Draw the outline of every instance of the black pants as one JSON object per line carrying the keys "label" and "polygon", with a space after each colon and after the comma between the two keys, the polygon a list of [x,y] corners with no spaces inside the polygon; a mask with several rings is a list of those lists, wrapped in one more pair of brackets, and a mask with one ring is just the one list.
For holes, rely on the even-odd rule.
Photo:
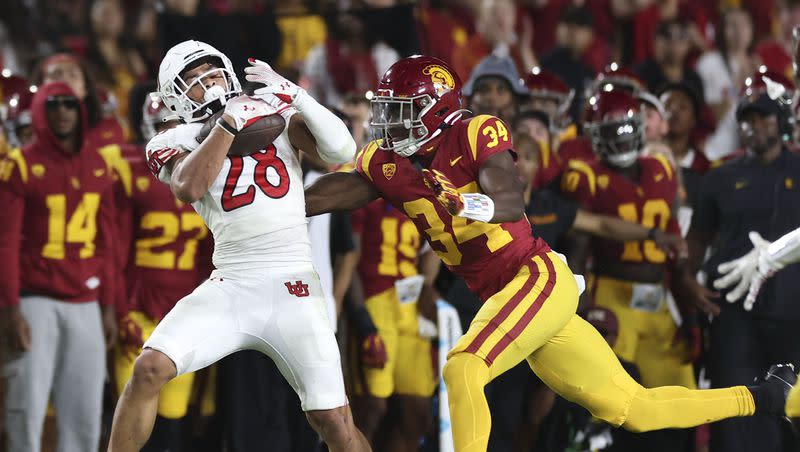
{"label": "black pants", "polygon": [[257,351],[240,351],[221,360],[218,365],[217,398],[217,407],[225,444],[229,452],[314,452],[318,450],[319,440],[318,436],[308,423],[300,407],[299,399],[291,387],[285,380],[272,360]]}
{"label": "black pants", "polygon": [[[753,385],[754,379],[764,377],[770,365],[778,363],[800,363],[800,321],[759,318],[736,307],[723,307],[721,314],[711,323],[711,343],[709,357],[709,368],[712,386],[716,388],[740,385]],[[787,424],[774,417],[759,415],[753,417],[735,418],[711,424],[711,452],[782,452],[796,450],[793,437],[788,431]]]}

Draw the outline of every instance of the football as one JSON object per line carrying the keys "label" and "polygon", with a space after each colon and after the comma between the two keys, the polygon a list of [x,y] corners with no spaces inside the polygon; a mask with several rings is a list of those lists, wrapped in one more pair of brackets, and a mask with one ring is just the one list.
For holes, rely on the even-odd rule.
{"label": "football", "polygon": [[[239,156],[250,155],[263,149],[274,141],[283,131],[286,125],[285,119],[279,114],[275,113],[260,118],[239,132],[234,139],[228,151],[228,155],[234,155]],[[196,137],[197,143],[202,143],[216,124],[217,119],[225,112],[222,110],[209,117]]]}

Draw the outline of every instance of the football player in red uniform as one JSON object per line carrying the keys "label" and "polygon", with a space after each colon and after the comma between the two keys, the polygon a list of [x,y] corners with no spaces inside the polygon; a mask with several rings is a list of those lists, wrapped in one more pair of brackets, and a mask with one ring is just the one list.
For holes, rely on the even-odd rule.
{"label": "football player in red uniform", "polygon": [[[604,89],[590,100],[585,128],[599,159],[594,162],[572,161],[562,180],[562,189],[569,196],[577,200],[583,208],[598,214],[611,215],[652,228],[653,237],[657,230],[681,235],[673,206],[677,210],[678,176],[665,155],[658,154],[653,157],[641,156],[644,145],[644,119],[640,102],[628,92],[620,89]],[[613,312],[619,320],[619,331],[614,350],[620,359],[635,366],[645,387],[676,385],[692,388],[696,387],[691,361],[698,355],[686,347],[684,341],[675,341],[678,328],[668,307],[665,277],[668,257],[652,240],[619,242],[592,236],[591,249],[595,276],[592,291],[594,303]],[[689,440],[682,432],[644,439],[650,447],[667,447],[672,451],[684,447],[674,443]],[[589,241],[580,241],[586,246],[574,254],[586,256]],[[683,327],[696,326],[687,315]],[[699,338],[699,329],[692,328],[693,333]],[[699,340],[691,340],[689,344],[699,344]]]}
{"label": "football player in red uniform", "polygon": [[[373,444],[374,450],[415,451],[431,423],[430,399],[438,382],[432,362],[432,339],[437,338],[435,292],[432,286],[441,263],[434,253],[424,250],[420,235],[412,221],[401,211],[382,198],[352,213],[353,229],[361,246],[361,255],[355,287],[360,288],[363,307],[353,314],[355,327],[360,340],[361,366],[352,372],[357,397],[354,401],[354,418],[358,427]],[[387,398],[394,396],[397,415],[387,417]],[[374,434],[384,419],[391,421],[381,429],[387,433],[382,441]],[[379,340],[385,348],[385,359],[374,359],[380,349]]]}
{"label": "football player in red uniform", "polygon": [[[99,151],[114,169],[117,177],[117,212],[118,234],[116,238],[117,263],[124,271],[124,276],[117,286],[119,303],[120,332],[119,345],[115,352],[114,363],[116,389],[120,395],[133,372],[135,358],[142,352],[142,346],[162,318],[172,309],[176,302],[193,291],[211,272],[211,237],[201,218],[190,205],[176,199],[167,185],[154,182],[146,163],[142,147],[137,145],[107,145]],[[182,434],[180,420],[187,414],[195,373],[187,373],[169,381],[159,395],[157,421],[148,446],[160,450],[179,449]],[[170,113],[161,100],[147,95],[143,109],[142,136],[148,141],[159,132],[173,127],[178,121],[165,121]]]}
{"label": "football player in red uniform", "polygon": [[675,386],[647,389],[629,377],[602,336],[575,313],[579,292],[577,279],[560,257],[541,240],[534,238],[525,215],[521,183],[516,175],[511,138],[505,123],[489,115],[465,119],[460,100],[461,82],[445,62],[432,57],[416,56],[399,60],[384,75],[372,100],[373,116],[371,127],[376,138],[359,152],[355,173],[334,173],[324,176],[306,190],[307,215],[358,208],[381,196],[404,212],[447,266],[464,280],[485,302],[466,333],[449,353],[443,376],[448,389],[455,448],[459,451],[485,451],[492,423],[483,388],[487,383],[524,359],[547,385],[569,400],[582,404],[597,418],[633,431],[688,427],[729,417],[753,415],[756,411],[782,414],[788,387],[773,377],[758,387],[737,387],[704,391]]}
{"label": "football player in red uniform", "polygon": [[54,82],[40,86],[32,101],[32,125],[35,137],[29,145],[11,151],[0,162],[0,202],[4,217],[0,224],[0,260],[4,268],[0,275],[0,340],[13,352],[4,363],[4,373],[9,376],[5,419],[9,452],[40,450],[43,424],[51,394],[57,412],[58,450],[96,450],[100,439],[100,421],[107,346],[111,346],[116,338],[114,275],[111,250],[114,231],[113,181],[102,158],[88,142],[86,108],[66,83]]}

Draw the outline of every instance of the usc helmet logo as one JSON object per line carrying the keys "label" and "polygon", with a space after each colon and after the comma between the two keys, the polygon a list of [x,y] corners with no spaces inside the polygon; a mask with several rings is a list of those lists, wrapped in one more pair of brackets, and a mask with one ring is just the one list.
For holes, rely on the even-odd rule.
{"label": "usc helmet logo", "polygon": [[422,71],[424,75],[429,75],[435,87],[437,95],[441,95],[447,91],[453,90],[455,86],[454,78],[447,69],[439,65],[428,65]]}

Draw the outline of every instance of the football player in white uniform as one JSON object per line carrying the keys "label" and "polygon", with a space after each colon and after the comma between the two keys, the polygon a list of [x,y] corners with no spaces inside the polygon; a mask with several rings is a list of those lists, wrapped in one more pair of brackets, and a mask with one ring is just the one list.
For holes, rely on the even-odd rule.
{"label": "football player in white uniform", "polygon": [[[152,432],[160,388],[173,377],[201,369],[238,350],[255,349],[271,357],[297,393],[309,421],[332,451],[369,451],[368,443],[354,425],[345,394],[338,347],[327,314],[318,276],[312,265],[310,244],[307,233],[304,195],[297,149],[333,164],[352,160],[356,146],[344,123],[294,84],[274,72],[266,63],[251,59],[246,79],[263,85],[253,98],[243,95],[229,58],[204,42],[186,41],[169,50],[159,68],[159,93],[165,103],[184,123],[153,138],[146,147],[148,165],[160,181],[168,183],[177,198],[193,205],[215,237],[214,270],[209,279],[177,303],[151,334],[116,407],[108,451],[140,451]],[[247,157],[226,155],[237,132],[257,118],[277,112],[286,119],[286,128],[271,145]],[[195,138],[209,116],[224,108],[224,113],[201,144]],[[181,224],[161,224],[154,218],[154,227],[179,230]],[[179,264],[183,256],[174,256]]]}

